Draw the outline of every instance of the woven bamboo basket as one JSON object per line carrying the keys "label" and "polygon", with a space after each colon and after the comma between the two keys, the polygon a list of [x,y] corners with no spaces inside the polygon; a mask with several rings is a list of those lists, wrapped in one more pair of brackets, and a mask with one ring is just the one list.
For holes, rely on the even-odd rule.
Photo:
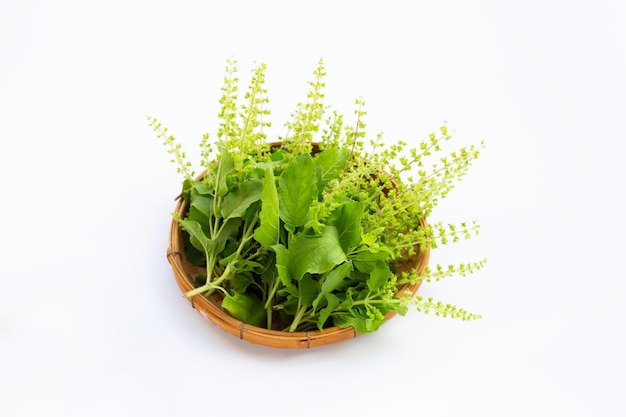
{"label": "woven bamboo basket", "polygon": [[[222,296],[217,292],[208,297],[200,294],[188,298],[192,307],[199,311],[203,316],[222,330],[240,339],[251,343],[275,348],[294,349],[307,349],[331,344],[354,338],[359,335],[353,327],[345,328],[331,327],[321,330],[302,332],[290,332],[267,329],[249,325],[234,318],[221,308]],[[183,232],[177,220],[172,220],[170,228],[167,258],[172,268],[178,285],[183,294],[194,289],[194,278],[199,274],[205,274],[206,270],[190,263],[186,258],[185,253]],[[417,269],[419,275],[422,275],[428,263],[430,252],[429,245],[425,250],[419,251],[411,258],[407,262],[397,265],[398,274],[413,269]],[[420,286],[421,281],[413,285],[405,285],[398,290],[398,295],[409,291],[414,295]],[[182,197],[178,195],[175,210],[182,218],[185,214],[185,202]],[[396,313],[390,312],[385,317],[386,321],[391,319]],[[423,218],[421,222],[422,227],[426,227],[427,223]]]}

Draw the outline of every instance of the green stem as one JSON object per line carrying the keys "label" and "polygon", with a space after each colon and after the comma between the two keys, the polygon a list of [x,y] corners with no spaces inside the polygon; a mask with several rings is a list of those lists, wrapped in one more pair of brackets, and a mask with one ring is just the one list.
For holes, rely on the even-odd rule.
{"label": "green stem", "polygon": [[274,282],[267,296],[267,299],[264,308],[266,309],[267,317],[267,329],[271,329],[272,325],[273,307],[274,297],[279,286],[281,282],[279,278],[276,276]]}
{"label": "green stem", "polygon": [[265,304],[265,309],[269,311],[270,311],[272,307],[273,299],[281,281],[278,277],[276,277],[271,289],[269,293],[268,292],[267,300]]}
{"label": "green stem", "polygon": [[270,330],[272,329],[272,320],[273,312],[271,309],[267,309],[269,310],[266,310],[266,328]]}
{"label": "green stem", "polygon": [[212,262],[213,268],[209,271],[207,268],[207,283],[201,287],[194,289],[186,294],[187,297],[192,296],[190,294],[195,295],[206,291],[205,297],[207,297],[213,293],[215,289],[222,289],[218,285],[228,278],[230,278],[233,272],[231,266],[241,258],[241,253],[247,242],[251,239],[253,235],[251,231],[254,229],[258,216],[255,217],[247,228],[245,228],[240,244],[237,250],[235,259],[230,261],[221,275],[217,280],[209,282],[212,271],[216,261],[214,255],[212,258]]}
{"label": "green stem", "polygon": [[257,112],[256,96],[260,89],[260,84],[261,84],[258,72],[255,75],[255,85],[252,87],[250,87],[250,97],[248,103],[248,109],[245,120],[243,128],[241,131],[240,146],[242,150],[247,150],[244,144],[244,140],[249,133],[250,135],[249,128],[251,130],[249,127],[253,117]]}
{"label": "green stem", "polygon": [[303,316],[306,311],[307,307],[306,305],[301,305],[303,306],[299,306],[299,308],[295,317],[289,329],[289,332],[293,332],[296,330],[299,323]]}
{"label": "green stem", "polygon": [[343,176],[345,176],[349,166],[349,162],[353,159],[355,149],[358,138],[360,119],[360,118],[362,114],[361,109],[362,111],[362,103],[358,104],[357,114],[357,118],[355,130],[353,134],[353,141],[348,159],[346,161],[343,172]]}
{"label": "green stem", "polygon": [[231,268],[232,262],[227,265],[227,266],[223,273],[219,278],[212,282],[208,282],[204,285],[188,292],[184,296],[188,298],[201,293],[207,292],[205,296],[212,294],[214,290],[218,289],[223,291],[223,289],[218,285],[231,276]]}
{"label": "green stem", "polygon": [[[391,303],[391,302],[395,304],[402,304],[403,302],[404,301],[398,298],[386,299],[372,299],[374,298],[369,296],[365,299],[361,300],[357,300],[353,302],[352,306],[363,305],[387,304]],[[346,310],[347,312],[347,309],[343,309]]]}

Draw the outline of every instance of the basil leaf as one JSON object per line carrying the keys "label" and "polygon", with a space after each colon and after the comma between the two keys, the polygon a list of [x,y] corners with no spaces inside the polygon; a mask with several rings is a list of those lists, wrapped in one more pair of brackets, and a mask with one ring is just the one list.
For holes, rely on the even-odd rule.
{"label": "basil leaf", "polygon": [[389,267],[386,263],[382,261],[378,261],[373,269],[370,273],[370,275],[367,281],[367,285],[370,291],[377,292],[383,288],[390,278],[391,272]]}
{"label": "basil leaf", "polygon": [[214,200],[212,195],[203,193],[199,190],[201,182],[192,187],[191,194],[191,200],[190,207],[196,210],[207,218],[211,218],[213,214],[213,208]]}
{"label": "basil leaf", "polygon": [[325,324],[329,317],[332,312],[336,310],[340,303],[340,301],[338,297],[331,293],[326,295],[327,305],[320,312],[318,318],[317,325],[319,330],[323,330]]}
{"label": "basil leaf", "polygon": [[260,225],[254,232],[254,239],[258,241],[264,248],[268,249],[279,243],[280,230],[279,203],[274,174],[271,167],[266,167],[261,194],[261,202],[262,206],[259,215],[260,221]]}
{"label": "basil leaf", "polygon": [[224,146],[218,145],[220,156],[217,169],[216,176],[217,174],[216,183],[216,194],[218,197],[222,197],[228,193],[228,187],[226,182],[226,178],[234,169],[234,163],[230,154]]}
{"label": "basil leaf", "polygon": [[351,262],[347,261],[340,265],[329,273],[328,274],[322,284],[320,292],[316,299],[312,302],[312,306],[315,310],[319,304],[325,297],[328,299],[328,296],[332,295],[331,293],[341,285],[345,277],[346,277],[353,271],[353,266]]}
{"label": "basil leaf", "polygon": [[365,250],[359,252],[355,255],[350,257],[353,262],[354,266],[360,271],[369,274],[376,268],[379,261],[383,261],[387,259],[389,255],[387,252],[382,251],[374,252]]}
{"label": "basil leaf", "polygon": [[277,291],[277,294],[283,297],[291,297],[296,299],[297,300],[299,296],[299,291],[297,287],[293,284],[284,287]]}
{"label": "basil leaf", "polygon": [[245,323],[255,326],[260,327],[264,325],[266,318],[266,314],[263,302],[256,297],[255,295],[246,293],[235,293],[233,296],[226,294],[222,302],[222,307],[228,311],[232,317]]}
{"label": "basil leaf", "polygon": [[257,201],[261,198],[261,193],[262,183],[258,180],[248,180],[238,185],[237,189],[225,195],[222,201],[221,208],[221,214],[224,219],[242,217],[250,205]]}
{"label": "basil leaf", "polygon": [[191,244],[189,233],[183,233],[184,245],[184,251],[188,261],[194,265],[199,266],[205,266],[206,262],[205,253],[203,249],[199,249],[193,246],[192,242]]}
{"label": "basil leaf", "polygon": [[301,306],[307,306],[311,304],[315,300],[317,296],[320,291],[320,286],[318,281],[312,278],[310,274],[306,274],[298,283],[298,287],[300,303]]}
{"label": "basil leaf", "polygon": [[189,234],[191,243],[196,249],[204,251],[207,256],[213,253],[215,249],[215,242],[211,239],[206,236],[200,224],[196,221],[188,220],[177,218],[177,220],[183,229]]}
{"label": "basil leaf", "polygon": [[288,225],[295,227],[304,225],[309,219],[308,212],[312,203],[317,196],[317,189],[315,173],[315,169],[312,158],[309,154],[302,154],[292,160],[280,177],[277,191],[279,202],[279,214],[281,219]]}
{"label": "basil leaf", "polygon": [[242,221],[240,218],[227,220],[216,237],[215,238],[215,254],[220,254],[224,249],[229,238],[236,238]]}
{"label": "basil leaf", "polygon": [[337,148],[327,148],[315,156],[314,161],[318,182],[318,187],[321,192],[327,183],[336,178],[342,173],[350,154],[346,151],[343,151]]}
{"label": "basil leaf", "polygon": [[351,327],[351,326],[355,328],[356,332],[361,333],[365,333],[372,332],[376,330],[383,324],[385,320],[380,318],[376,318],[364,317],[357,315],[353,315],[349,313],[338,313],[333,316],[333,324],[341,328]]}
{"label": "basil leaf", "polygon": [[333,224],[338,229],[340,243],[345,253],[348,253],[355,248],[361,243],[361,232],[362,228],[361,224],[361,220],[364,208],[364,204],[360,202],[348,202],[350,203],[345,203],[338,209],[339,213]]}
{"label": "basil leaf", "polygon": [[282,282],[284,286],[290,285],[291,281],[291,273],[289,270],[289,268],[293,258],[292,254],[283,244],[272,245],[272,249],[276,252],[276,267],[278,275]]}
{"label": "basil leaf", "polygon": [[241,272],[236,272],[229,280],[230,288],[237,293],[243,293],[247,290],[248,286],[254,282],[254,278],[251,273]]}
{"label": "basil leaf", "polygon": [[289,269],[294,279],[299,280],[303,277],[305,273],[317,273],[322,274],[328,272],[337,265],[346,261],[346,256],[340,244],[337,229],[332,226],[324,226],[321,230],[321,235],[309,235],[299,234],[294,237],[288,250],[291,252],[291,258],[289,264]]}

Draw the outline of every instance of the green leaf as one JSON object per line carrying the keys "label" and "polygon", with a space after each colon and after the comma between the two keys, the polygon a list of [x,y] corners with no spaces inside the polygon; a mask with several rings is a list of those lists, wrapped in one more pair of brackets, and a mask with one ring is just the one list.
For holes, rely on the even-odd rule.
{"label": "green leaf", "polygon": [[236,237],[240,227],[242,220],[239,218],[235,218],[227,220],[214,240],[215,244],[215,254],[220,254],[224,249],[228,240],[233,237]]}
{"label": "green leaf", "polygon": [[315,198],[317,198],[317,190],[315,173],[315,169],[312,158],[309,154],[302,154],[295,158],[284,171],[280,177],[277,191],[279,200],[279,211],[280,217],[285,223],[294,227],[302,226],[309,220],[308,213],[310,207]]}
{"label": "green leaf", "polygon": [[291,263],[293,258],[292,254],[283,244],[272,245],[272,249],[276,254],[276,266],[279,278],[280,278],[284,286],[290,285],[292,277],[291,273],[289,269]]}
{"label": "green leaf", "polygon": [[333,324],[341,328],[352,327],[359,333],[367,333],[375,331],[384,323],[384,319],[378,318],[363,317],[350,314],[351,313],[342,313],[333,315]]}
{"label": "green leaf", "polygon": [[238,272],[234,274],[229,278],[229,283],[231,290],[232,290],[238,293],[243,293],[247,290],[248,286],[254,282],[254,278],[252,274],[248,272],[249,273],[243,272]]}
{"label": "green leaf", "polygon": [[287,297],[292,297],[296,299],[297,300],[299,296],[299,291],[295,284],[291,284],[289,285],[284,287],[278,290],[277,292],[280,296]]}
{"label": "green leaf", "polygon": [[191,244],[189,233],[183,233],[185,255],[188,261],[194,265],[198,266],[202,266],[206,265],[205,253],[203,249],[199,249],[193,246],[192,242]]}
{"label": "green leaf", "polygon": [[261,279],[263,284],[269,287],[273,286],[275,281],[278,277],[278,273],[274,258],[270,261],[266,261],[265,266],[261,273]]}
{"label": "green leaf", "polygon": [[283,160],[287,154],[288,153],[284,150],[282,149],[278,149],[274,151],[273,151],[271,155],[270,160],[274,162],[278,162]]}
{"label": "green leaf", "polygon": [[306,272],[322,274],[328,272],[337,265],[346,261],[346,256],[340,245],[337,229],[332,226],[326,226],[321,229],[321,235],[308,235],[300,234],[295,237],[291,243],[289,250],[292,258],[288,268],[294,279],[298,280],[302,278]]}
{"label": "green leaf", "polygon": [[213,253],[215,249],[215,242],[211,239],[206,236],[200,224],[195,221],[178,218],[177,219],[182,228],[189,234],[192,245],[198,249],[204,251],[207,257]]}
{"label": "green leaf", "polygon": [[375,265],[374,269],[370,272],[370,276],[367,280],[367,285],[370,291],[377,292],[383,288],[390,278],[391,272],[389,266],[383,261],[378,261]]}
{"label": "green leaf", "polygon": [[338,294],[338,295],[340,299],[340,304],[339,309],[344,310],[351,310],[353,306],[354,301],[353,298],[354,289],[353,287],[349,287],[344,293]]}
{"label": "green leaf", "polygon": [[185,179],[183,182],[182,193],[183,199],[186,201],[190,201],[190,196],[191,190],[197,182],[193,180],[189,179]]}
{"label": "green leaf", "polygon": [[353,268],[352,262],[348,261],[340,265],[336,268],[329,272],[322,284],[320,293],[311,305],[315,310],[319,304],[326,296],[327,299],[330,294],[342,284],[343,280],[352,272]]}
{"label": "green leaf", "polygon": [[362,232],[361,220],[364,208],[364,204],[360,202],[348,202],[350,203],[345,203],[338,209],[339,213],[333,224],[337,229],[339,234],[339,238],[342,248],[346,254],[348,253],[353,249],[357,247],[361,242],[361,230]]}
{"label": "green leaf", "polygon": [[209,233],[209,225],[214,217],[213,207],[214,201],[212,194],[206,192],[208,187],[203,182],[196,182],[190,189],[187,197],[190,202],[187,214],[186,219],[196,221],[201,224],[205,233]]}
{"label": "green leaf", "polygon": [[242,293],[236,293],[232,296],[226,294],[222,302],[222,307],[228,311],[232,317],[245,323],[255,326],[260,327],[265,324],[266,317],[266,313],[263,302],[257,298],[254,294]]}
{"label": "green leaf", "polygon": [[201,188],[200,183],[198,183],[192,188],[190,196],[191,200],[190,207],[196,210],[208,219],[213,216],[213,204],[214,200],[212,195],[201,193],[199,189]]}
{"label": "green leaf", "polygon": [[280,230],[279,203],[273,170],[270,166],[265,169],[265,176],[263,181],[263,185],[261,193],[261,199],[262,207],[259,216],[260,220],[260,224],[254,232],[254,239],[258,241],[264,248],[268,249],[279,243]]}
{"label": "green leaf", "polygon": [[340,301],[338,297],[331,293],[326,295],[327,305],[320,312],[318,318],[317,325],[320,331],[324,328],[324,325],[330,316],[331,313],[335,311],[338,307],[340,303]]}
{"label": "green leaf", "polygon": [[368,274],[372,272],[377,266],[379,261],[383,261],[387,259],[389,255],[387,252],[383,251],[374,252],[365,250],[359,252],[355,255],[350,257],[353,262],[355,267],[360,271]]}
{"label": "green leaf", "polygon": [[228,193],[228,187],[226,181],[227,176],[233,171],[234,167],[234,163],[230,154],[225,147],[218,145],[220,152],[220,156],[216,176],[217,174],[216,183],[216,194],[218,197],[222,197]]}
{"label": "green leaf", "polygon": [[258,180],[248,180],[238,185],[237,189],[225,195],[221,205],[221,214],[224,219],[242,217],[250,205],[261,198],[261,194],[262,182]]}
{"label": "green leaf", "polygon": [[213,187],[211,185],[204,181],[194,181],[190,186],[190,188],[193,188],[198,195],[214,195],[215,191]]}
{"label": "green leaf", "polygon": [[286,288],[293,289],[293,292],[283,292],[281,295],[285,297],[283,301],[275,306],[279,311],[280,315],[280,320],[286,325],[292,322],[297,311],[298,307],[298,294],[297,289],[294,284]]}
{"label": "green leaf", "polygon": [[337,148],[326,148],[325,150],[317,154],[313,160],[315,165],[316,172],[318,180],[318,187],[320,191],[324,188],[329,181],[338,177],[343,171],[350,154],[346,151],[343,151]]}
{"label": "green leaf", "polygon": [[333,324],[336,326],[341,328],[354,327],[358,333],[367,333],[367,326],[364,318],[356,317],[349,313],[342,313],[333,314]]}
{"label": "green leaf", "polygon": [[210,218],[206,216],[199,210],[195,206],[190,206],[186,216],[186,220],[195,221],[199,223],[202,227],[205,233],[206,234],[210,234],[209,226],[211,222]]}
{"label": "green leaf", "polygon": [[316,298],[320,290],[319,282],[313,279],[310,274],[306,274],[298,283],[299,297],[301,306],[307,306],[311,304]]}

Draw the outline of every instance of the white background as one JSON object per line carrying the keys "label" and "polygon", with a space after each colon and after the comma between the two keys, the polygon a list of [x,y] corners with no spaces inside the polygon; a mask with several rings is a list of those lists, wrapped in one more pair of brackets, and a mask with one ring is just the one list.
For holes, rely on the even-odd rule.
{"label": "white background", "polygon": [[[440,1],[436,2],[362,1],[46,1],[2,0],[0,9],[0,161],[2,240],[0,259],[0,416],[115,416],[251,415],[626,416],[624,340],[625,297],[623,196],[626,105],[626,7],[623,1]],[[327,103],[349,115],[356,97],[366,98],[370,134],[384,131],[388,140],[404,139],[414,144],[446,121],[460,147],[485,139],[487,147],[467,177],[433,215],[435,221],[479,220],[483,228],[480,237],[433,253],[431,262],[443,264],[489,258],[486,268],[473,276],[424,285],[420,292],[484,315],[479,322],[463,323],[412,312],[392,320],[375,333],[329,347],[300,352],[257,347],[222,332],[191,308],[178,289],[165,256],[169,222],[181,181],[164,148],[144,120],[147,114],[158,117],[194,156],[201,134],[214,131],[224,64],[229,56],[238,59],[244,82],[254,62],[265,62],[275,135],[305,91],[319,57],[327,62]]]}

